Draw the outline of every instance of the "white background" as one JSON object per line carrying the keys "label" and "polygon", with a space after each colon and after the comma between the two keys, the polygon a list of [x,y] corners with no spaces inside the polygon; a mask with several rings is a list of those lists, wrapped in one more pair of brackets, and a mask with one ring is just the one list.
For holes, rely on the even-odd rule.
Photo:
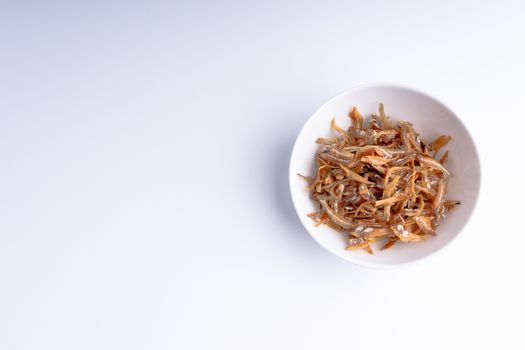
{"label": "white background", "polygon": [[[476,348],[523,349],[525,243],[523,166],[525,53],[525,6],[523,2],[390,1],[264,2],[170,2],[5,2],[0,4],[0,349],[443,349]],[[475,214],[456,242],[435,258],[410,268],[388,272],[355,267],[327,253],[306,234],[293,211],[287,188],[287,167],[293,141],[306,119],[328,98],[352,85],[379,81],[408,85],[435,95],[458,113],[471,132],[481,156],[482,191]]]}

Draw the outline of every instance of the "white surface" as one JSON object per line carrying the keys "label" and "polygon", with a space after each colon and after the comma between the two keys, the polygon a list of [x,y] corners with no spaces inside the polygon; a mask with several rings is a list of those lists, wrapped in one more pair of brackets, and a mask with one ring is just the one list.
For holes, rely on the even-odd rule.
{"label": "white surface", "polygon": [[[443,103],[428,95],[410,88],[381,84],[372,84],[358,87],[347,90],[330,99],[311,116],[301,130],[292,150],[289,171],[289,179],[292,201],[301,222],[305,228],[316,241],[330,252],[348,261],[361,266],[383,268],[401,267],[419,261],[439,251],[456,238],[471,216],[479,194],[480,180],[480,165],[476,149],[471,136],[457,116]],[[428,144],[441,135],[450,135],[453,139],[437,156],[441,156],[446,149],[451,153],[446,165],[450,174],[447,184],[447,199],[461,200],[461,205],[448,215],[444,221],[440,223],[436,237],[431,237],[423,243],[415,244],[398,243],[388,250],[380,252],[378,248],[385,244],[384,241],[372,246],[377,254],[371,255],[363,251],[345,251],[348,240],[347,235],[340,234],[326,225],[316,226],[314,221],[306,215],[319,211],[319,203],[311,199],[309,191],[305,189],[305,181],[296,174],[315,176],[317,169],[315,155],[320,148],[316,141],[318,137],[333,138],[337,136],[330,126],[334,118],[339,126],[346,130],[350,125],[349,111],[356,105],[367,123],[370,115],[379,113],[378,106],[380,102],[384,103],[385,111],[392,121],[397,122],[403,120],[410,121],[424,142]]]}
{"label": "white surface", "polygon": [[[4,2],[0,14],[0,195],[0,349],[411,349],[488,348],[523,349],[525,237],[520,206],[525,195],[521,181],[525,168],[522,159],[525,4],[521,2],[389,2],[337,1],[318,4],[301,2],[221,3],[101,3],[35,2]],[[391,271],[376,271],[352,266],[322,249],[304,231],[291,207],[286,180],[290,147],[304,121],[328,98],[350,86],[381,80],[421,88],[448,104],[468,126],[480,150],[482,173],[481,199],[469,227],[441,255],[413,268]]]}

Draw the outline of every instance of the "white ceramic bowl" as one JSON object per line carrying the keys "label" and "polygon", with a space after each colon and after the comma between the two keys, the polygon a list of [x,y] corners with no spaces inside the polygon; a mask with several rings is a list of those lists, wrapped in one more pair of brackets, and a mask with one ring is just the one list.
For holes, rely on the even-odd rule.
{"label": "white ceramic bowl", "polygon": [[[318,109],[305,124],[298,136],[292,152],[289,171],[289,181],[292,200],[301,222],[312,237],[322,246],[332,253],[348,261],[362,266],[384,268],[402,266],[425,258],[440,250],[455,238],[466,224],[474,209],[480,186],[480,167],[478,155],[473,141],[469,133],[458,117],[441,102],[423,93],[404,87],[388,85],[367,85],[348,90],[332,98]],[[354,105],[365,118],[376,113],[380,102],[384,102],[386,114],[394,121],[403,120],[412,122],[416,131],[420,133],[423,140],[427,142],[442,134],[449,135],[453,138],[446,148],[450,151],[447,167],[451,174],[448,186],[447,198],[461,201],[461,205],[448,215],[437,230],[437,236],[432,237],[421,243],[398,243],[388,250],[376,251],[374,255],[370,255],[363,251],[345,251],[345,244],[347,237],[323,224],[317,228],[307,214],[318,210],[318,206],[310,197],[304,181],[297,174],[311,175],[315,173],[315,156],[318,146],[315,142],[316,138],[334,135],[330,128],[330,120],[335,117],[339,125],[345,128],[351,124],[347,114]]]}

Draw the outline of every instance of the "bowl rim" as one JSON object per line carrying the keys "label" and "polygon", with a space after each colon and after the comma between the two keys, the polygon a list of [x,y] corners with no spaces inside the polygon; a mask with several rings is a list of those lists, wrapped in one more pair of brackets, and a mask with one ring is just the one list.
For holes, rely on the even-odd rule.
{"label": "bowl rim", "polygon": [[[436,257],[437,253],[442,253],[469,225],[472,217],[476,210],[480,196],[482,185],[482,171],[480,159],[477,146],[475,141],[466,125],[456,113],[439,99],[429,94],[422,90],[398,84],[383,82],[360,84],[344,90],[330,98],[316,109],[308,118],[297,135],[289,158],[288,181],[289,191],[295,211],[303,227],[309,235],[322,247],[327,251],[345,261],[358,266],[377,269],[391,269],[408,267],[420,263],[421,261]],[[452,114],[463,128],[470,139],[474,147],[474,155],[478,168],[478,173],[479,181],[472,209],[468,214],[463,225],[455,235],[450,239],[440,248],[426,255],[414,259],[407,262],[387,264],[382,263],[366,262],[356,259],[344,254],[345,250],[338,252],[329,248],[309,230],[305,221],[307,216],[299,212],[293,190],[292,181],[296,180],[296,174],[292,169],[294,157],[297,151],[299,140],[307,127],[312,121],[314,116],[323,108],[334,100],[345,94],[368,88],[383,88],[398,89],[421,95],[440,104],[445,109]]]}

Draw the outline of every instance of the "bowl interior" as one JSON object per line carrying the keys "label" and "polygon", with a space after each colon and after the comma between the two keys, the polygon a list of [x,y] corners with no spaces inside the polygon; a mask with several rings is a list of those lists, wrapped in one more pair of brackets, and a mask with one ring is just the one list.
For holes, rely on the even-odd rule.
{"label": "bowl interior", "polygon": [[[290,187],[293,202],[300,219],[305,228],[316,241],[332,253],[346,260],[365,266],[386,267],[409,263],[427,256],[439,250],[454,238],[464,226],[473,211],[479,190],[480,182],[480,165],[474,143],[467,130],[455,114],[440,102],[429,96],[411,89],[396,86],[374,85],[349,90],[338,95],[327,102],[308,120],[297,138],[292,154],[290,165]],[[304,181],[297,174],[311,175],[315,173],[315,156],[318,146],[315,142],[316,138],[335,136],[330,127],[330,120],[335,117],[339,125],[345,128],[351,124],[347,114],[354,105],[365,118],[376,113],[380,102],[384,103],[386,114],[394,121],[404,120],[412,122],[415,130],[419,132],[424,142],[428,142],[443,134],[452,136],[452,141],[445,147],[450,151],[447,167],[451,174],[447,192],[447,199],[461,200],[461,205],[448,215],[437,229],[437,236],[431,237],[424,242],[406,244],[399,242],[388,250],[382,251],[375,250],[375,255],[369,255],[363,251],[345,251],[346,237],[324,225],[316,228],[311,219],[306,216],[310,212],[317,211],[318,207],[310,197]]]}

